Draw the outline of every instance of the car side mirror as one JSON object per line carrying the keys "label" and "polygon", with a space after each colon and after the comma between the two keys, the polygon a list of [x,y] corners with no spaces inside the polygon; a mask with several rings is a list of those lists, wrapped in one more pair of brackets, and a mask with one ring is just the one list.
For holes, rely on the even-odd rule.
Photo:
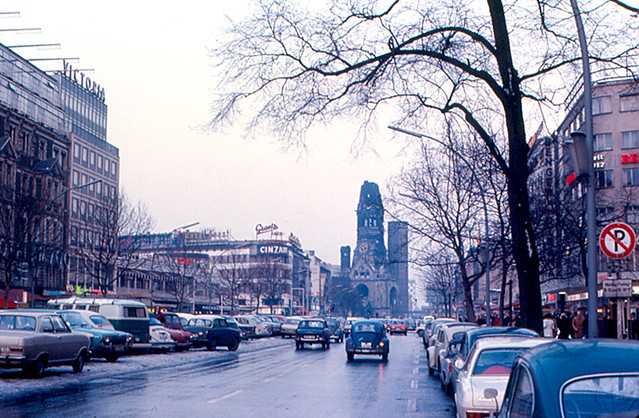
{"label": "car side mirror", "polygon": [[465,363],[462,358],[460,358],[458,357],[454,362],[454,367],[459,370],[460,370],[464,367]]}

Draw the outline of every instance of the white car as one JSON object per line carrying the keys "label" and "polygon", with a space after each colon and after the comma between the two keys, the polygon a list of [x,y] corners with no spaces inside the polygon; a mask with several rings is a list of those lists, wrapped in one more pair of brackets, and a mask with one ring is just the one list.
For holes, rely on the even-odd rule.
{"label": "white car", "polygon": [[[460,370],[455,387],[455,404],[458,418],[466,418],[470,416],[482,416],[497,412],[501,406],[513,363],[516,357],[522,352],[539,345],[549,343],[549,339],[539,338],[494,337],[476,340],[465,364],[456,364]],[[464,361],[457,358],[457,362]]]}
{"label": "white car", "polygon": [[180,319],[180,320],[182,327],[186,327],[188,324],[189,320],[196,318],[196,315],[185,313],[176,313],[176,314]]}
{"label": "white car", "polygon": [[471,329],[477,328],[477,325],[469,323],[453,323],[449,325],[445,325],[440,328],[440,335],[441,339],[436,342],[435,352],[437,364],[433,365],[439,374],[442,388],[448,393],[451,393],[450,388],[450,377],[453,366],[453,359],[450,352],[450,344],[456,336],[457,341],[461,341],[461,336],[467,331]]}
{"label": "white car", "polygon": [[281,332],[282,338],[291,338],[295,337],[297,328],[302,318],[298,317],[288,317],[284,322],[281,327]]}
{"label": "white car", "polygon": [[454,331],[463,331],[478,327],[472,323],[462,323],[452,322],[450,323],[442,323],[436,330],[436,334],[431,338],[431,342],[427,349],[428,371],[431,376],[435,371],[439,372],[441,370],[442,352],[447,352],[448,344],[452,337]]}
{"label": "white car", "polygon": [[175,351],[176,346],[176,342],[172,338],[170,334],[169,330],[162,326],[161,322],[155,318],[150,318],[149,323],[149,328],[151,348],[152,351],[166,352],[171,351]]}
{"label": "white car", "polygon": [[250,315],[242,315],[236,317],[239,323],[240,317],[243,323],[245,320],[247,324],[254,328],[256,337],[267,337],[272,335],[272,332],[270,324],[266,322],[261,320],[259,317]]}

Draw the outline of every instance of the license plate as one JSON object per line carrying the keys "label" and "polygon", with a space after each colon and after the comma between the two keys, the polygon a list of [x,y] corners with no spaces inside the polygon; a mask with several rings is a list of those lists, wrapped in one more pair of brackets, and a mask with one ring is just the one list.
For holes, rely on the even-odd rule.
{"label": "license plate", "polygon": [[372,351],[371,349],[361,349],[361,352],[366,353],[368,353]]}
{"label": "license plate", "polygon": [[315,341],[315,337],[303,337],[302,339],[305,341]]}
{"label": "license plate", "polygon": [[370,349],[371,347],[371,343],[369,342],[363,342],[362,344],[361,342],[361,347],[365,349]]}

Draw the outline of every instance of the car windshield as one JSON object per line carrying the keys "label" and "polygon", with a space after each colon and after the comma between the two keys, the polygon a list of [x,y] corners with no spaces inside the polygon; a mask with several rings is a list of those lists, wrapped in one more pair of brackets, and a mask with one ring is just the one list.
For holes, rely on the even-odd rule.
{"label": "car windshield", "polygon": [[109,320],[105,317],[101,315],[91,315],[90,318],[93,323],[98,326],[107,326],[107,327],[111,326],[111,324]]}
{"label": "car windshield", "polygon": [[509,376],[514,361],[518,354],[525,350],[524,348],[501,348],[499,349],[488,349],[481,352],[475,364],[472,374],[476,376]]}
{"label": "car windshield", "polygon": [[639,375],[627,375],[623,376],[613,376],[591,377],[576,381],[567,385],[564,389],[562,396],[563,413],[566,418],[634,418],[639,416]]}
{"label": "car windshield", "polygon": [[338,325],[338,321],[334,319],[327,319],[326,321],[327,325],[333,327]]}
{"label": "car windshield", "polygon": [[352,332],[355,333],[376,333],[380,331],[380,326],[376,324],[370,323],[357,323],[353,325]]}
{"label": "car windshield", "polygon": [[324,328],[324,322],[322,321],[304,321],[299,324],[300,328]]}
{"label": "car windshield", "polygon": [[82,316],[82,315],[76,312],[64,312],[60,314],[65,321],[72,327],[90,327],[90,325]]}
{"label": "car windshield", "polygon": [[2,315],[0,318],[0,330],[19,331],[35,331],[36,325],[36,319],[30,316],[16,315]]}

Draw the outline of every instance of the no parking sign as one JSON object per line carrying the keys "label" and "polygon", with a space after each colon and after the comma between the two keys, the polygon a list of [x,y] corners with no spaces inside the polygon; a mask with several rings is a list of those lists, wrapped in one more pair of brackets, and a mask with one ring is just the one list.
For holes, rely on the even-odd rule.
{"label": "no parking sign", "polygon": [[622,222],[615,222],[605,226],[601,232],[599,238],[599,243],[601,251],[610,258],[617,259],[623,258],[629,256],[633,251],[636,245],[636,236],[635,232],[631,226]]}

